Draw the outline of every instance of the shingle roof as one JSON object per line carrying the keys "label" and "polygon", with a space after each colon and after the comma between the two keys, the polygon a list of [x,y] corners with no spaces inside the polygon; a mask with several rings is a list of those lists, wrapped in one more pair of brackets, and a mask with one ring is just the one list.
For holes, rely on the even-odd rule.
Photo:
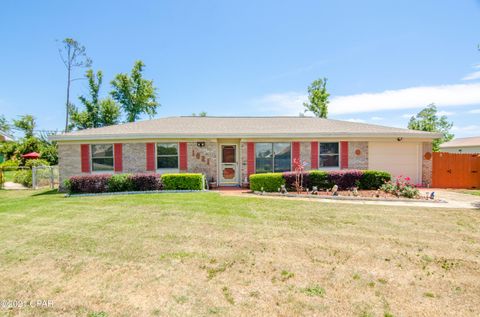
{"label": "shingle roof", "polygon": [[431,139],[440,137],[439,134],[363,123],[308,117],[191,117],[168,117],[92,129],[86,129],[65,134],[52,136],[51,140],[71,140],[112,139],[169,138],[253,138],[323,137],[334,137],[338,136],[351,137],[397,137],[426,138]]}
{"label": "shingle roof", "polygon": [[469,147],[480,146],[480,136],[476,137],[458,138],[440,145],[441,148],[458,147]]}

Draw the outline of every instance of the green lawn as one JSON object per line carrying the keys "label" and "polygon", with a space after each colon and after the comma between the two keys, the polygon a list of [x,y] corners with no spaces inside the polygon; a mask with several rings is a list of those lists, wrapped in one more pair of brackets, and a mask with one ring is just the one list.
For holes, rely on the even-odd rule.
{"label": "green lawn", "polygon": [[474,195],[480,196],[480,190],[467,190],[463,191],[463,193]]}
{"label": "green lawn", "polygon": [[213,193],[163,194],[64,198],[61,194],[27,190],[23,191],[0,191],[0,299],[53,300],[53,306],[48,308],[26,308],[9,310],[10,315],[85,316],[151,316],[264,315],[397,316],[480,315],[480,212],[473,210],[391,207],[368,205],[338,204],[253,197],[228,197]]}

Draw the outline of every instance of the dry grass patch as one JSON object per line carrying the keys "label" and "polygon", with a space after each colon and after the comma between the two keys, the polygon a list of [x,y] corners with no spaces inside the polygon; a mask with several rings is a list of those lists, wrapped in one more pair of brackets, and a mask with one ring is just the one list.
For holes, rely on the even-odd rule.
{"label": "dry grass patch", "polygon": [[27,308],[0,312],[15,315],[114,316],[123,315],[159,316],[236,315],[318,315],[375,316],[452,315],[475,316],[480,314],[480,264],[480,215],[478,211],[339,204],[325,204],[314,202],[271,200],[252,197],[226,197],[213,193],[169,194],[64,198],[60,195],[32,191],[12,192],[0,191],[0,275],[0,299],[50,299],[55,302],[52,308]]}

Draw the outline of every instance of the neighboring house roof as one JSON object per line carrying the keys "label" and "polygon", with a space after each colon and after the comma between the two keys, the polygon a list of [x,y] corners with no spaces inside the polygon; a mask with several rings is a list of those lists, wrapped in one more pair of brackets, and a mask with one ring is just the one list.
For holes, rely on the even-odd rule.
{"label": "neighboring house roof", "polygon": [[480,136],[476,136],[478,137],[474,137],[458,138],[453,140],[442,144],[441,143],[440,148],[462,147],[475,147],[480,146]]}
{"label": "neighboring house roof", "polygon": [[13,137],[6,133],[1,130],[0,131],[0,142],[5,141],[12,141],[14,140]]}
{"label": "neighboring house roof", "polygon": [[111,139],[176,138],[290,138],[294,137],[301,138],[338,137],[402,137],[432,139],[441,137],[441,134],[362,123],[309,117],[203,117],[187,116],[185,117],[168,117],[92,129],[88,129],[57,135],[50,136],[51,140],[88,140]]}

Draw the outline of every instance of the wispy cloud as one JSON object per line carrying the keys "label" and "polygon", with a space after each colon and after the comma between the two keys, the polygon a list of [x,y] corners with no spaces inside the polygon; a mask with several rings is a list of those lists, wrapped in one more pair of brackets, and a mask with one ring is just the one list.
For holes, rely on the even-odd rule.
{"label": "wispy cloud", "polygon": [[[480,79],[480,70],[467,74],[464,78],[463,76],[462,80],[468,81],[466,80],[471,80]],[[480,69],[480,64],[474,66],[474,69]]]}
{"label": "wispy cloud", "polygon": [[362,119],[355,118],[351,118],[344,121],[354,122],[361,123],[365,123],[366,121]]}
{"label": "wispy cloud", "polygon": [[404,114],[400,117],[404,118],[409,119],[413,116],[415,116],[415,114],[409,113],[405,114]]}
{"label": "wispy cloud", "polygon": [[372,119],[370,120],[375,121],[381,121],[385,119],[382,117],[374,116],[370,118]]}
{"label": "wispy cloud", "polygon": [[[329,111],[330,114],[338,115],[404,109],[418,109],[434,102],[437,106],[444,107],[464,106],[469,105],[480,104],[480,83],[473,83],[471,84],[443,85],[437,86],[421,86],[395,90],[389,90],[377,93],[366,93],[344,96],[333,97],[330,102]],[[289,115],[295,115],[304,110],[302,104],[307,98],[306,94],[294,92],[287,92],[267,95],[255,100],[255,105],[259,108],[271,113]]]}
{"label": "wispy cloud", "polygon": [[480,109],[475,109],[468,111],[468,113],[473,114],[480,114]]}
{"label": "wispy cloud", "polygon": [[480,125],[468,125],[464,126],[453,126],[451,130],[455,132],[463,132],[476,131],[480,131]]}
{"label": "wispy cloud", "polygon": [[455,112],[445,111],[441,110],[443,111],[438,111],[437,114],[439,116],[448,116],[455,115]]}

